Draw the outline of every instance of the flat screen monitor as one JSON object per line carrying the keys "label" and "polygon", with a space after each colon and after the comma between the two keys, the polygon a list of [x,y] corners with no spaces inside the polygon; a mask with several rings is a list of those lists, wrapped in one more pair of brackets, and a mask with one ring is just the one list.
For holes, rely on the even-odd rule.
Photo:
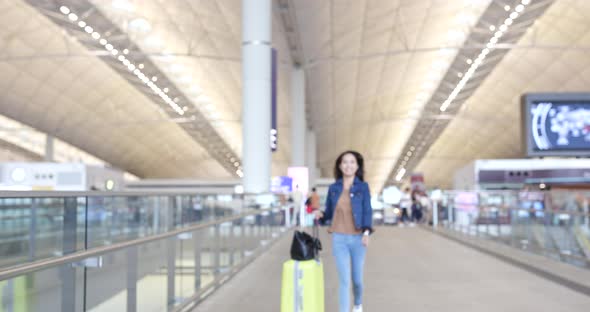
{"label": "flat screen monitor", "polygon": [[527,156],[590,156],[590,93],[536,93],[534,94],[525,94],[522,98],[523,136]]}

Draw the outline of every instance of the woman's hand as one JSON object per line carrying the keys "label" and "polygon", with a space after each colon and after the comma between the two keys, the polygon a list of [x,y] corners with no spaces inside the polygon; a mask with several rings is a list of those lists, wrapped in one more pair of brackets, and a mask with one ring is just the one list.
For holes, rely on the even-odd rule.
{"label": "woman's hand", "polygon": [[318,220],[323,217],[323,212],[318,209],[317,209],[313,211],[315,215],[315,220]]}
{"label": "woman's hand", "polygon": [[369,236],[367,235],[363,235],[362,240],[362,244],[366,247],[368,247],[369,243]]}

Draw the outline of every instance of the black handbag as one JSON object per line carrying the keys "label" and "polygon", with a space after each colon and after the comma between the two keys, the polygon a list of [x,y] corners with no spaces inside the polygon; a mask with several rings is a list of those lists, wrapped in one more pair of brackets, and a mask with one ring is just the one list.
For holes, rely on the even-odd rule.
{"label": "black handbag", "polygon": [[319,259],[319,252],[322,248],[321,242],[319,239],[319,230],[317,224],[313,228],[313,237],[307,233],[303,231],[295,231],[291,247],[291,259],[298,261],[303,261],[315,259]]}

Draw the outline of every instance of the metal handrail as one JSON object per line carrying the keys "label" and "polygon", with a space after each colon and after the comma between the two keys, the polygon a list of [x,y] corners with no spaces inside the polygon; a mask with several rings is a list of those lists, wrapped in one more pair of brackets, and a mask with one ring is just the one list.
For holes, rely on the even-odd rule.
{"label": "metal handrail", "polygon": [[[516,211],[537,212],[542,212],[548,214],[563,214],[575,216],[590,217],[590,212],[588,213],[577,211],[554,210],[541,210],[529,209],[519,208],[507,207],[503,207],[499,205],[481,205],[477,208],[481,208],[481,206],[485,206],[494,207],[500,211]],[[453,207],[453,209],[458,209],[455,207]]]}
{"label": "metal handrail", "polygon": [[103,254],[160,240],[173,237],[179,234],[194,231],[215,225],[240,219],[248,216],[261,214],[267,211],[272,211],[272,209],[266,209],[264,210],[257,210],[245,212],[235,215],[197,224],[192,226],[172,231],[143,238],[114,244],[113,245],[93,248],[89,250],[81,251],[55,258],[41,260],[0,270],[0,281],[49,268],[78,261]]}
{"label": "metal handrail", "polygon": [[[138,191],[132,190],[134,191],[107,191],[109,192],[101,191],[0,191],[0,198],[41,198],[78,197],[111,197],[118,196],[122,197],[129,196],[177,196],[181,195],[192,196],[220,195],[215,193],[191,193],[184,190],[180,190],[176,191],[172,190],[146,190]],[[230,195],[238,197],[261,195],[269,195],[273,193],[245,193],[241,194],[222,194],[225,195]]]}
{"label": "metal handrail", "polygon": [[[590,266],[590,259],[580,256],[561,252],[559,249],[553,248],[542,247],[533,245],[529,245],[529,250],[538,251],[535,253],[544,252],[548,252],[556,254],[565,258],[585,262]],[[468,239],[475,240],[483,240],[500,244],[500,245],[508,247],[514,248],[516,247],[509,244],[504,244],[500,242],[492,236],[488,239],[482,237],[477,235],[468,235],[462,232],[451,228],[446,229],[451,233],[455,233],[459,234],[463,237],[467,237]]]}

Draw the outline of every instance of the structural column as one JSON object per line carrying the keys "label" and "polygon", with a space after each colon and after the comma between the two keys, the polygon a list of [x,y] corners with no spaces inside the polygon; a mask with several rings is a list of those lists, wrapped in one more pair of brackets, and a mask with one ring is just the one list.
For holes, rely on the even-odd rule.
{"label": "structural column", "polygon": [[270,137],[271,117],[271,0],[242,0],[242,59],[243,105],[242,109],[243,141],[243,184],[245,193],[257,193],[268,192],[270,188],[271,162]]}
{"label": "structural column", "polygon": [[315,132],[311,130],[308,130],[307,133],[306,155],[306,164],[309,170],[309,183],[310,187],[315,186],[317,177],[318,179],[317,160],[316,156],[317,151],[316,138]]}
{"label": "structural column", "polygon": [[305,109],[305,78],[303,69],[298,67],[293,70],[291,78],[291,98],[292,96],[291,107],[292,110],[291,115],[292,118],[291,123],[291,132],[292,160],[292,166],[300,167],[301,166],[305,166],[305,146],[307,130],[306,128]]}
{"label": "structural column", "polygon": [[53,162],[54,160],[54,137],[48,134],[46,136],[45,152],[45,156],[44,160],[47,162]]}

